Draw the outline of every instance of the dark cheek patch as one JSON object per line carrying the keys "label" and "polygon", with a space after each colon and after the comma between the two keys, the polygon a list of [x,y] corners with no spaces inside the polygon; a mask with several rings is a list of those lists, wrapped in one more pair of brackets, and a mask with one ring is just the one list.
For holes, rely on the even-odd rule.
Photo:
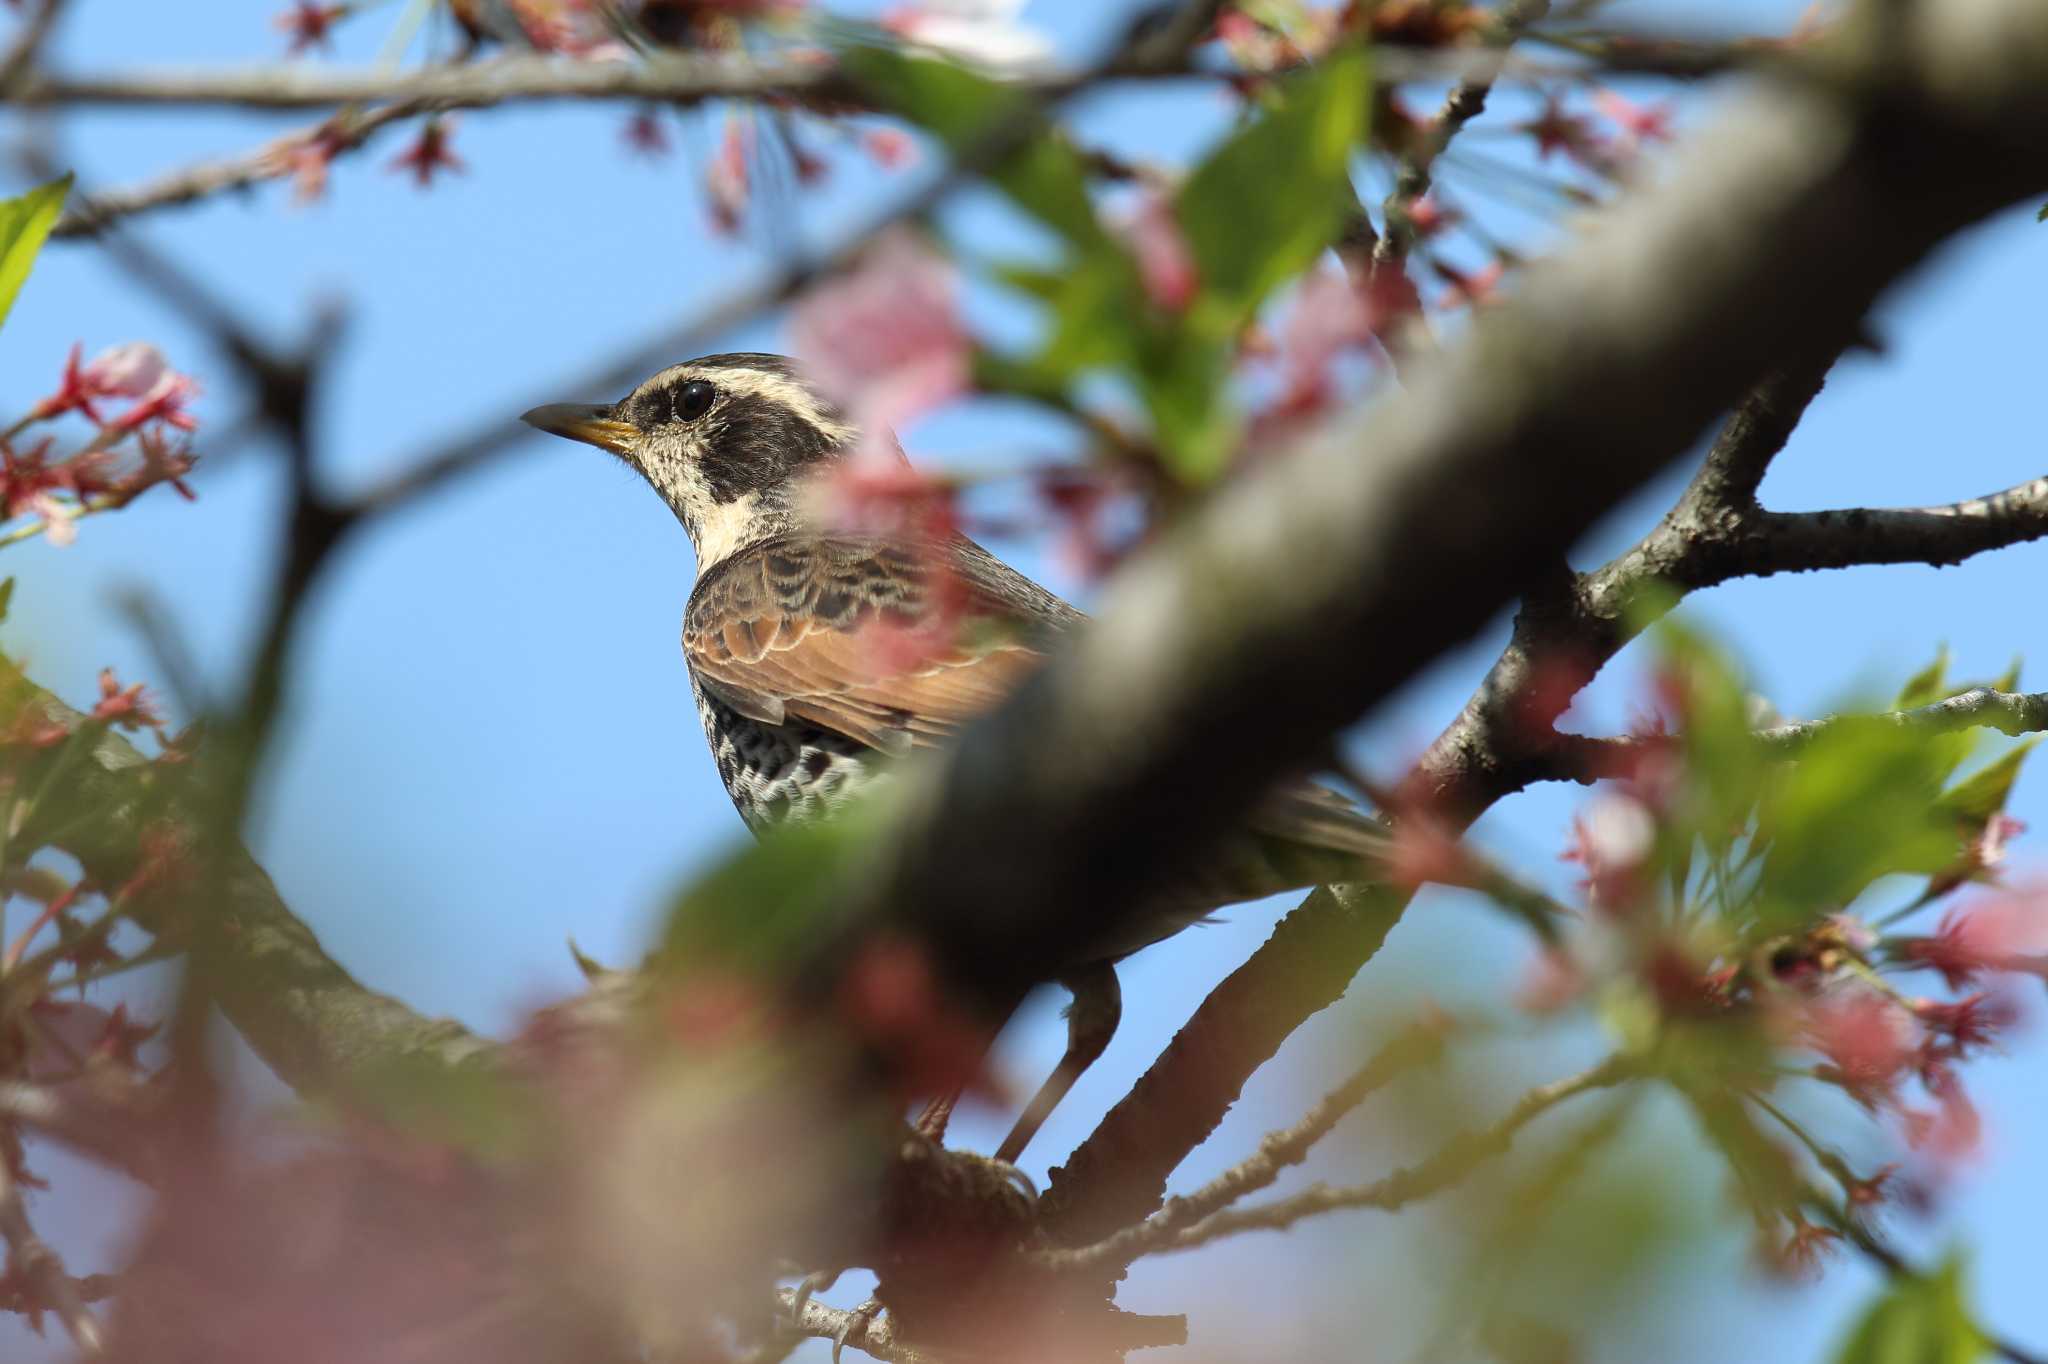
{"label": "dark cheek patch", "polygon": [[721,505],[774,488],[831,453],[835,445],[822,431],[784,405],[759,395],[740,394],[722,398],[703,430],[703,451],[700,461],[701,477],[713,501]]}

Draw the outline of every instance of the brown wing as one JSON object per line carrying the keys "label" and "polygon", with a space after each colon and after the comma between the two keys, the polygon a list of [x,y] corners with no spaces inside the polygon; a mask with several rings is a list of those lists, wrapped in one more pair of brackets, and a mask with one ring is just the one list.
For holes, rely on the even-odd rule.
{"label": "brown wing", "polygon": [[994,705],[1039,663],[1047,636],[1080,619],[1079,613],[967,540],[911,542],[854,536],[791,535],[739,552],[707,572],[691,595],[683,636],[686,657],[701,686],[741,713],[766,723],[809,722],[885,751],[938,744],[970,717]]}

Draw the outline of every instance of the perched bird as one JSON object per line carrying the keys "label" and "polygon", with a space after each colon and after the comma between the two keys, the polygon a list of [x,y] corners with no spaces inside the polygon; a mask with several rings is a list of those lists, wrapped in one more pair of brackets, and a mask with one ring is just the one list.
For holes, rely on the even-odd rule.
{"label": "perched bird", "polygon": [[[875,535],[834,529],[821,518],[819,489],[858,448],[861,434],[780,355],[744,353],[706,356],[665,369],[610,406],[552,404],[524,413],[527,424],[617,453],[646,478],[680,520],[695,546],[699,578],[688,600],[682,640],[693,693],[721,779],[745,823],[758,833],[781,822],[827,816],[911,751],[942,744],[968,719],[1002,699],[1084,615],[963,536]],[[1113,962],[1232,903],[1331,880],[1358,879],[1385,844],[1382,828],[1332,792],[1302,781],[1272,792],[1245,830],[1181,883],[1161,888],[1157,903],[1117,938],[1074,943],[1063,983],[1073,992],[1067,1053],[996,1154],[1013,1162],[1045,1116],[1108,1043],[1122,1012]]]}

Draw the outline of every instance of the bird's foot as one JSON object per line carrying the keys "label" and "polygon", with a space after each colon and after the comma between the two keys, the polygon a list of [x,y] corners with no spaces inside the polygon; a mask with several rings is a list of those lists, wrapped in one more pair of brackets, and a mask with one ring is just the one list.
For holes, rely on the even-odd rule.
{"label": "bird's foot", "polygon": [[956,1090],[932,1099],[912,1125],[915,1131],[936,1145],[943,1146],[943,1139],[955,1107],[960,1097],[960,1091]]}
{"label": "bird's foot", "polygon": [[805,1308],[816,1293],[828,1290],[835,1284],[841,1274],[840,1270],[816,1271],[804,1275],[796,1285],[788,1305],[788,1313],[791,1325],[800,1327]]}
{"label": "bird's foot", "polygon": [[864,1343],[870,1324],[883,1310],[883,1305],[877,1298],[871,1297],[850,1311],[834,1336],[831,1356],[832,1364],[839,1364],[844,1347],[853,1342],[856,1332]]}

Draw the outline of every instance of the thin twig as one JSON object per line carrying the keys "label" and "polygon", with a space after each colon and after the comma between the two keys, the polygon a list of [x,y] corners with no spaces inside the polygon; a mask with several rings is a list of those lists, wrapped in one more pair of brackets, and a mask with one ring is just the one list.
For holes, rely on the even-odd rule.
{"label": "thin twig", "polygon": [[36,1234],[28,1218],[18,1179],[5,1161],[0,1161],[0,1237],[7,1244],[9,1268],[21,1275],[43,1304],[58,1315],[83,1356],[96,1359],[104,1352],[105,1340],[101,1327],[84,1300],[80,1281],[69,1276],[59,1255]]}
{"label": "thin twig", "polygon": [[25,1126],[149,1185],[155,1183],[162,1174],[155,1149],[145,1137],[152,1101],[137,1084],[125,1100],[107,1091],[108,1078],[95,1076],[91,1080],[58,1087],[21,1081],[0,1081],[0,1124]]}
{"label": "thin twig", "polygon": [[[1753,737],[1773,757],[1793,757],[1821,737],[1850,730],[1901,729],[1930,736],[1978,728],[1993,729],[2009,736],[2048,732],[2048,692],[2018,693],[1977,688],[1945,700],[1909,710],[1866,714],[1848,714],[1770,727],[1756,731]],[[1656,738],[1561,735],[1553,764],[1532,779],[1570,781],[1587,784],[1629,769],[1635,758],[1670,741]]]}
{"label": "thin twig", "polygon": [[1623,1083],[1641,1074],[1635,1063],[1618,1055],[1582,1073],[1528,1091],[1501,1120],[1489,1128],[1460,1135],[1424,1162],[1365,1185],[1338,1187],[1317,1184],[1297,1195],[1255,1207],[1221,1211],[1147,1249],[1147,1254],[1187,1250],[1227,1236],[1255,1230],[1281,1230],[1305,1218],[1339,1210],[1373,1208],[1390,1211],[1434,1194],[1458,1180],[1485,1161],[1507,1152],[1520,1130],[1537,1117],[1573,1097]]}
{"label": "thin twig", "polygon": [[1414,134],[1414,144],[1401,161],[1393,187],[1382,204],[1382,230],[1372,250],[1372,273],[1400,267],[1415,237],[1411,208],[1429,192],[1434,162],[1468,123],[1483,112],[1492,88],[1506,62],[1508,48],[1527,28],[1545,18],[1551,0],[1513,0],[1502,8],[1482,39],[1492,61],[1456,84],[1429,123]]}
{"label": "thin twig", "polygon": [[322,152],[329,157],[360,149],[381,129],[427,111],[431,106],[419,101],[402,101],[366,111],[347,111],[271,141],[245,154],[204,161],[128,186],[74,196],[73,204],[58,220],[50,234],[58,239],[95,236],[117,220],[156,209],[192,203],[223,192],[239,190],[289,176],[294,173],[293,156],[325,138]]}
{"label": "thin twig", "polygon": [[[559,399],[564,393],[605,394],[626,388],[653,370],[693,353],[700,345],[797,296],[812,283],[853,263],[872,241],[893,226],[922,220],[955,191],[1017,151],[1061,102],[1102,80],[1124,75],[1183,70],[1191,52],[1163,46],[1156,36],[1141,36],[1109,53],[1085,75],[1033,88],[1034,98],[955,152],[943,176],[872,215],[823,252],[786,261],[766,279],[742,289],[678,327],[666,329],[620,353],[577,380],[564,382],[561,392],[541,396],[542,401]],[[528,432],[510,418],[494,418],[401,467],[404,471],[364,492],[345,509],[351,523],[425,494],[470,471]],[[1207,23],[1176,25],[1172,33],[1193,32],[1198,41]],[[1201,0],[1185,10],[1214,16],[1211,0]]]}
{"label": "thin twig", "polygon": [[1402,1073],[1435,1060],[1443,1050],[1446,1020],[1431,1019],[1407,1028],[1325,1096],[1294,1125],[1269,1132],[1250,1155],[1188,1196],[1169,1198],[1157,1214],[1102,1241],[1079,1249],[1042,1252],[1037,1263],[1057,1273],[1108,1266],[1121,1267],[1173,1239],[1177,1234],[1275,1182],[1285,1170],[1304,1161],[1311,1148],[1366,1099]]}
{"label": "thin twig", "polygon": [[[1811,1204],[1831,1226],[1892,1280],[1925,1277],[1904,1256],[1882,1238],[1867,1224],[1851,1215],[1831,1199],[1821,1198],[1817,1193]],[[2009,1339],[1991,1332],[1980,1323],[1973,1321],[1973,1326],[1986,1347],[2011,1364],[2048,1364],[2048,1357],[2025,1349]]]}
{"label": "thin twig", "polygon": [[0,60],[0,100],[10,99],[18,86],[30,75],[46,43],[65,4],[65,0],[44,0],[27,18]]}

